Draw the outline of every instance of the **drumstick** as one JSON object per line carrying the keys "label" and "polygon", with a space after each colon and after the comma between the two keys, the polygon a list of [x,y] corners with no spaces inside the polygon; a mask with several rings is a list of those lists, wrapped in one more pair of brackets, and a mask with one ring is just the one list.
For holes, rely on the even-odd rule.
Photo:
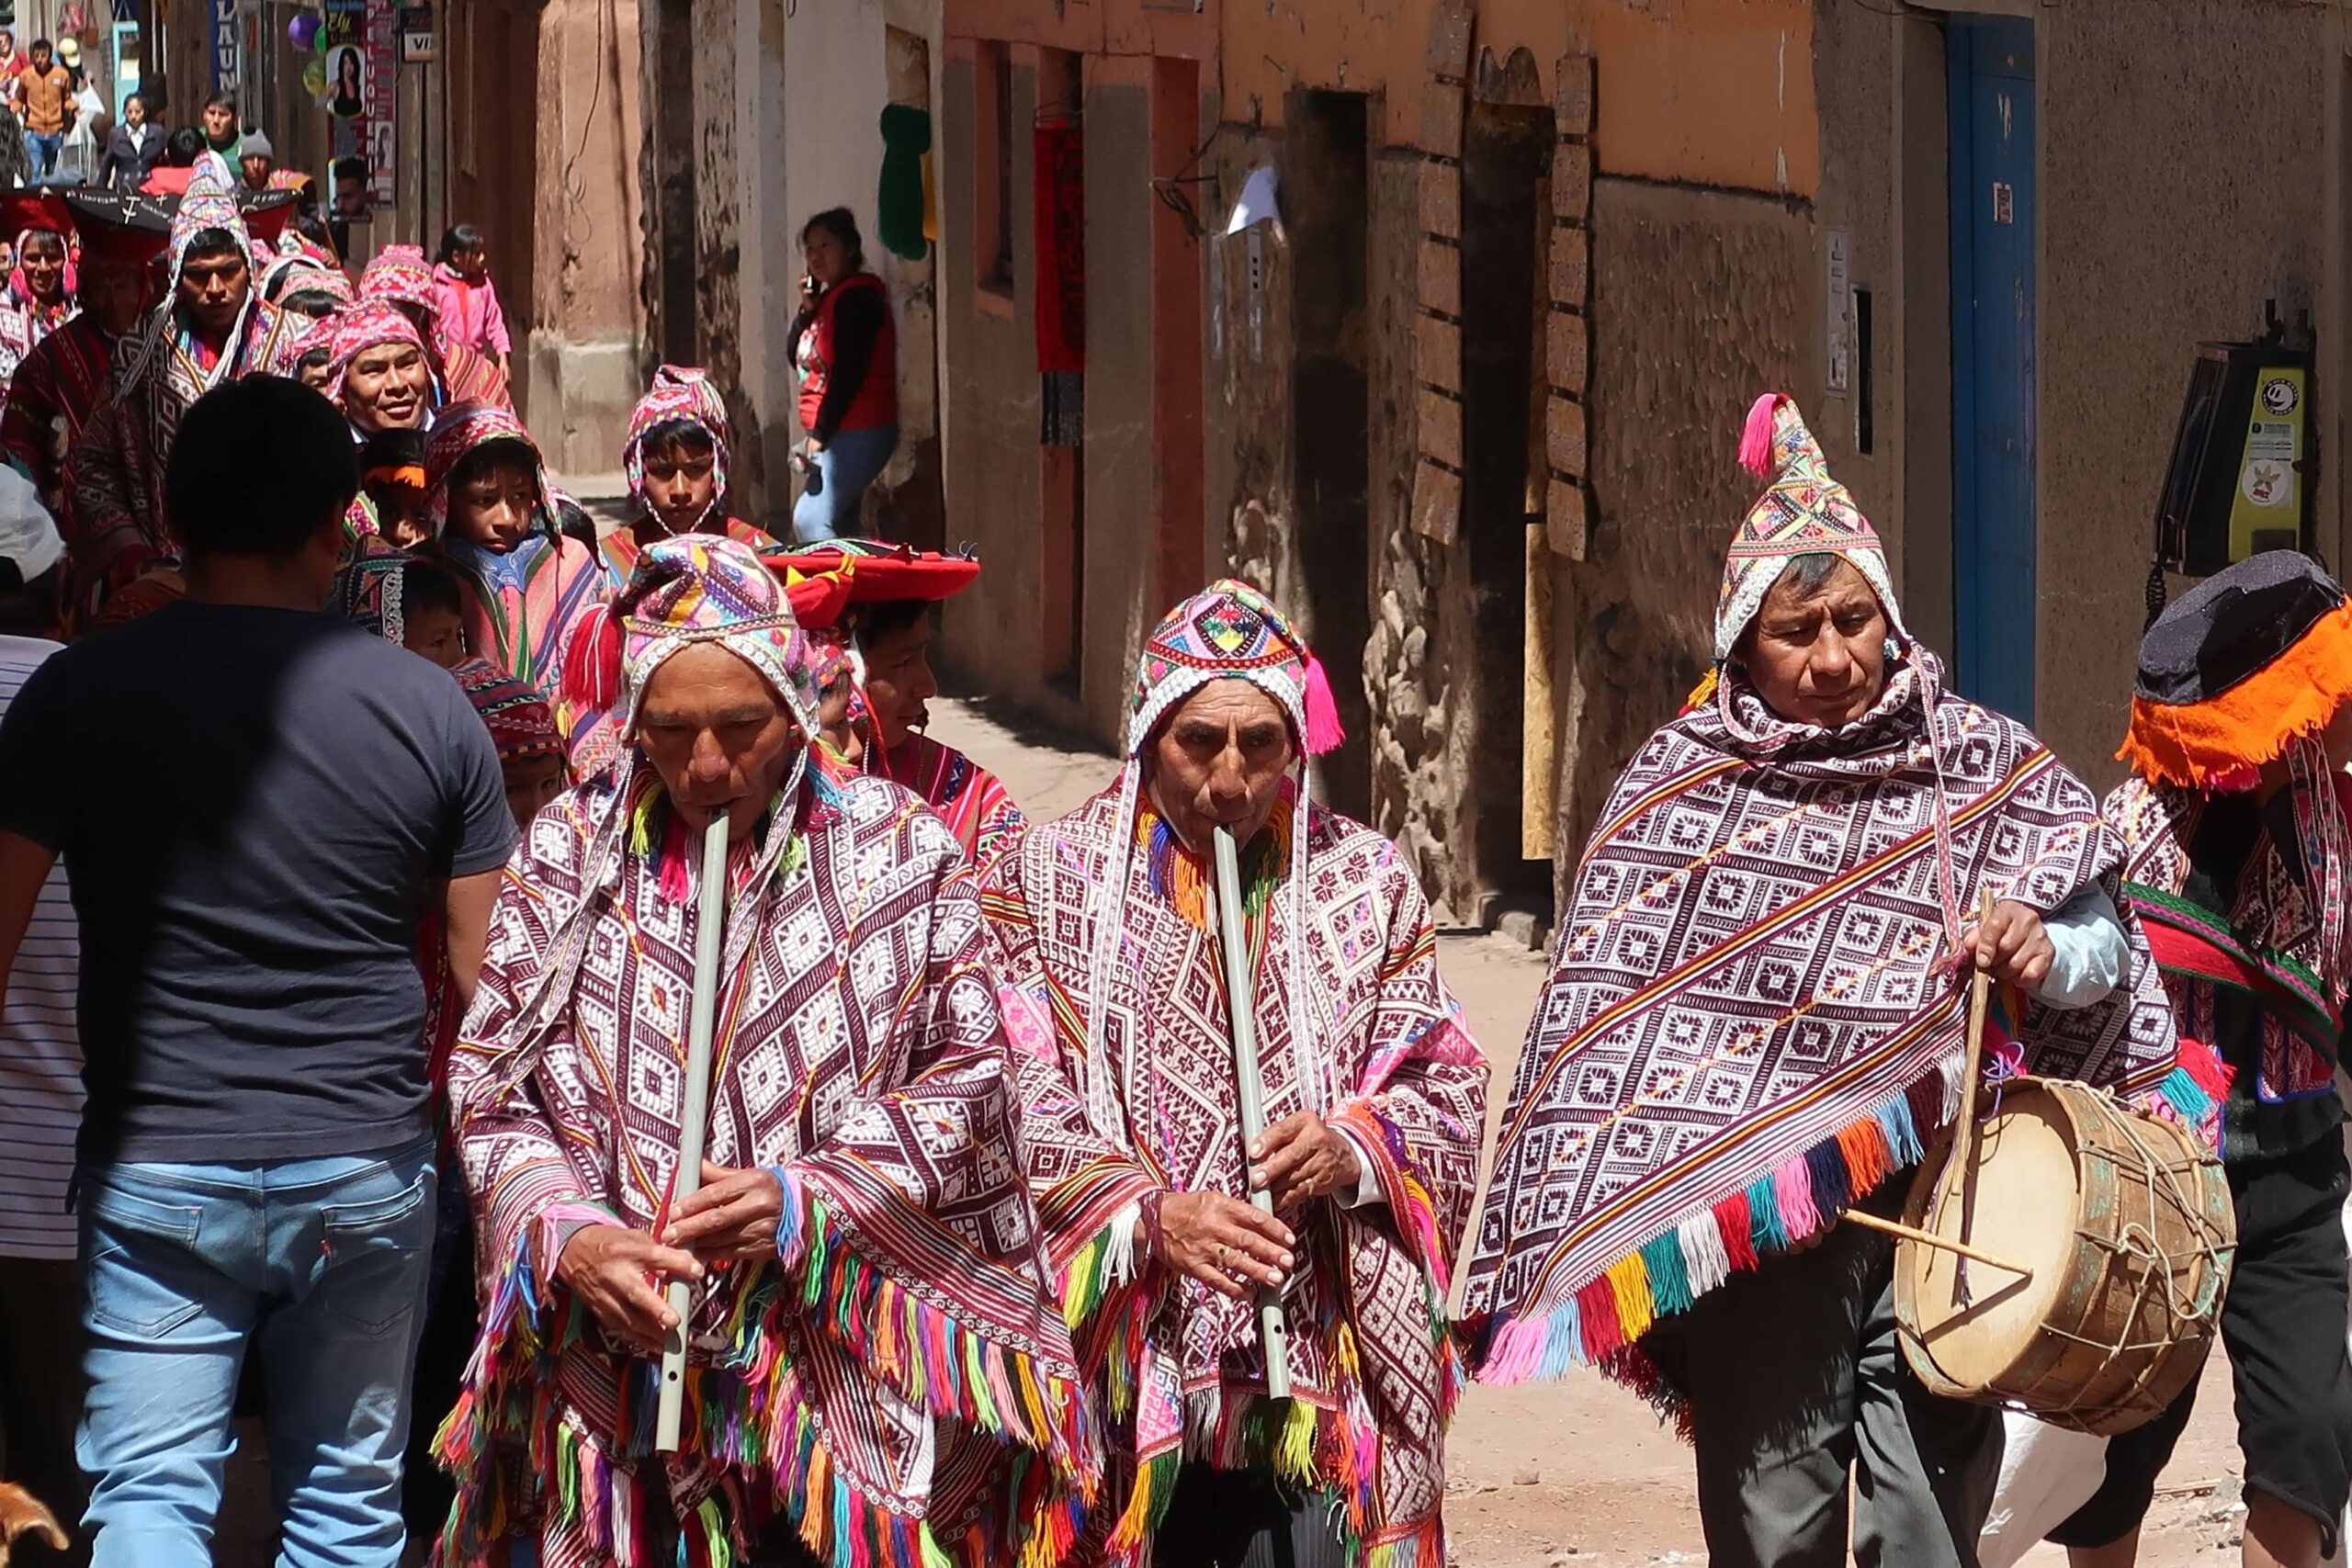
{"label": "drumstick", "polygon": [[[1960,1234],[1964,1239],[1973,1229],[1973,1161],[1975,1150],[1976,1132],[1973,1106],[1981,1070],[1983,1040],[1989,1005],[1991,980],[1989,970],[1975,964],[1972,953],[1972,979],[1959,1111],[1952,1156],[1961,1191]],[[1963,1251],[1962,1260],[1955,1269],[1953,1285],[1955,1304],[1967,1305],[1972,1301],[1966,1266],[1968,1254]],[[1980,893],[1978,934],[1988,927],[1995,910],[1995,895],[1987,886]]]}
{"label": "drumstick", "polygon": [[[1264,1132],[1263,1089],[1255,1035],[1254,986],[1244,930],[1244,914],[1236,842],[1230,829],[1219,824],[1213,834],[1219,939],[1227,978],[1246,1171],[1250,1153]],[[1267,1370],[1268,1397],[1286,1400],[1291,1394],[1285,1321],[1278,1290],[1260,1292],[1260,1335]],[[1274,1213],[1271,1190],[1261,1189],[1250,1194],[1252,1203],[1269,1217]]]}
{"label": "drumstick", "polygon": [[[708,1096],[716,995],[720,962],[720,939],[725,910],[729,818],[720,807],[707,827],[703,845],[702,877],[698,889],[693,988],[690,1001],[684,1103],[680,1139],[679,1163],[672,1188],[679,1204],[698,1189],[707,1131]],[[679,1448],[688,1326],[693,1305],[693,1288],[688,1281],[673,1279],[666,1286],[667,1303],[678,1321],[667,1336],[662,1359],[655,1451],[673,1454]]]}
{"label": "drumstick", "polygon": [[1849,1209],[1839,1217],[1844,1221],[1898,1238],[1952,1252],[1960,1256],[2019,1276],[2027,1282],[2033,1278],[2033,1269],[1973,1246],[1864,1211]]}

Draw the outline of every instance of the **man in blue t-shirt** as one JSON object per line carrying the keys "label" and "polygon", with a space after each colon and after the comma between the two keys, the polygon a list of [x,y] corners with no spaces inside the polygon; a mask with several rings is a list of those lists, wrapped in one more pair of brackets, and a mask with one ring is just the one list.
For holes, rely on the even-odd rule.
{"label": "man in blue t-shirt", "polygon": [[342,416],[319,394],[277,378],[247,378],[192,404],[168,462],[164,504],[184,554],[185,600],[47,660],[0,718],[0,982],[13,966],[40,886],[56,858],[65,861],[83,941],[78,1009],[88,1100],[77,1154],[88,1395],[77,1455],[93,1485],[85,1521],[97,1568],[206,1568],[241,1364],[249,1342],[263,1354],[284,1562],[394,1566],[403,1548],[399,1479],[435,1207],[423,991],[413,943],[420,916],[441,909],[460,1003],[471,994],[495,887],[516,835],[492,742],[459,687],[437,666],[323,615],[358,474]]}

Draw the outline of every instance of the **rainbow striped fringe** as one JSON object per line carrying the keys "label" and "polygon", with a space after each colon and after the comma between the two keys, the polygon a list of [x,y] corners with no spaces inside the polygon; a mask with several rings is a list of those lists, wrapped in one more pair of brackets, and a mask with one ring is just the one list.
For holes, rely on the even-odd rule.
{"label": "rainbow striped fringe", "polygon": [[[853,1235],[820,1196],[808,1194],[798,1280],[770,1265],[731,1269],[724,1350],[709,1364],[688,1365],[684,1448],[720,1471],[720,1495],[704,1500],[673,1545],[655,1540],[643,1483],[565,1417],[555,1380],[560,1356],[601,1353],[586,1344],[586,1308],[539,1297],[527,1233],[492,1300],[461,1396],[435,1438],[435,1457],[459,1480],[459,1498],[434,1553],[436,1564],[486,1568],[547,1512],[559,1528],[574,1528],[620,1568],[740,1568],[748,1562],[743,1510],[790,1517],[809,1551],[836,1568],[950,1568],[951,1560],[925,1522],[866,1494],[830,1450],[797,1370],[783,1354],[785,1313],[830,1335],[910,1402],[1035,1451],[1039,1462],[1023,1466],[1020,1568],[1051,1568],[1074,1540],[1101,1482],[1100,1443],[1078,1383],[1042,1369],[1026,1350],[992,1340],[918,1295],[853,1247]],[[641,1362],[622,1366],[622,1458],[650,1457],[653,1366]],[[551,1339],[551,1308],[563,1314]]]}
{"label": "rainbow striped fringe", "polygon": [[[1957,1111],[1960,1060],[1956,1055],[1907,1089],[1888,1097],[1869,1113],[1624,1255],[1546,1313],[1534,1317],[1498,1314],[1485,1323],[1473,1353],[1478,1381],[1499,1385],[1560,1376],[1575,1366],[1596,1367],[1675,1416],[1679,1403],[1635,1344],[1657,1320],[1681,1312],[1737,1272],[1756,1269],[1761,1258],[1810,1239],[1894,1175],[1924,1158],[1927,1139]],[[2214,1114],[2214,1100],[2185,1053],[2168,1076],[2142,1098],[2191,1125]]]}

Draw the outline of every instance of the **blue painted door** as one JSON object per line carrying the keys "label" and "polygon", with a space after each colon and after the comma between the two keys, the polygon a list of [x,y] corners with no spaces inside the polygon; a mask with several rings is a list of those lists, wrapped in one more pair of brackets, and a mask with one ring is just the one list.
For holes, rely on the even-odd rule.
{"label": "blue painted door", "polygon": [[2027,724],[2034,709],[2036,609],[2035,434],[2035,169],[2033,26],[2030,20],[1998,17],[1953,17],[1949,27],[1953,364],[1954,563],[1957,689]]}

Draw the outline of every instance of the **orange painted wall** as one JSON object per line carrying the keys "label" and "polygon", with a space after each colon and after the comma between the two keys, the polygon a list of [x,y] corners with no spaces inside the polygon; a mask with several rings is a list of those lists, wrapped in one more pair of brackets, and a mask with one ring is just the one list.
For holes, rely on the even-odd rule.
{"label": "orange painted wall", "polygon": [[[1532,51],[1549,87],[1552,64],[1564,52],[1587,52],[1600,61],[1598,156],[1603,173],[1812,197],[1819,179],[1818,128],[1813,72],[1812,0],[1476,0],[1473,48],[1502,58],[1520,46]],[[1274,6],[1231,4],[1223,7],[1221,50],[1226,118],[1279,125],[1283,94],[1293,86],[1385,93],[1386,141],[1408,146],[1417,141],[1431,0],[1398,0],[1392,11],[1374,15],[1368,6],[1279,0]]]}

